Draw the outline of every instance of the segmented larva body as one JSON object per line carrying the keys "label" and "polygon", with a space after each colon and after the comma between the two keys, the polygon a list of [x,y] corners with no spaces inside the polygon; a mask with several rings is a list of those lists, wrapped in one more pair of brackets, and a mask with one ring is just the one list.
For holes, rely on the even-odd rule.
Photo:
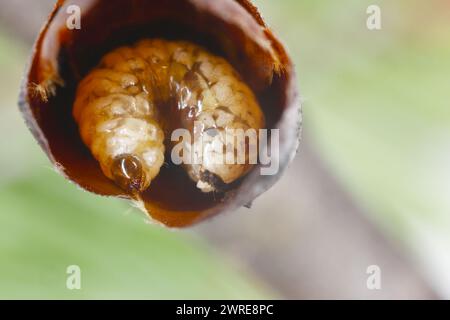
{"label": "segmented larva body", "polygon": [[[201,138],[202,162],[197,164],[185,164],[185,168],[191,178],[204,193],[216,190],[219,183],[229,184],[243,175],[251,168],[251,164],[227,164],[215,158],[225,149],[227,129],[260,129],[264,127],[264,116],[252,91],[241,79],[231,65],[222,58],[211,54],[201,47],[187,42],[155,39],[141,41],[133,46],[119,48],[105,55],[98,66],[87,75],[79,84],[73,110],[74,117],[79,126],[81,137],[99,163],[105,175],[130,192],[139,192],[148,188],[151,182],[158,174],[164,162],[165,140],[170,139],[171,131],[178,128],[185,128],[192,132],[194,139],[188,143],[187,150],[195,150]],[[225,150],[234,154],[236,150]]]}

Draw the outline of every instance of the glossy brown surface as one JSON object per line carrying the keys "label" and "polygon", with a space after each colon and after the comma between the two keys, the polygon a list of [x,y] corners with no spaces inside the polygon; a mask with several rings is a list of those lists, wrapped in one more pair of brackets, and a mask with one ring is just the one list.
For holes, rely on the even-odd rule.
{"label": "glossy brown surface", "polygon": [[124,190],[133,195],[142,191],[143,190],[144,174],[141,161],[134,156],[126,154],[122,154],[114,159],[112,166],[112,171],[115,182]]}
{"label": "glossy brown surface", "polygon": [[[77,0],[69,2],[80,6],[83,14],[81,30],[69,30],[66,26],[66,1],[59,1],[36,42],[29,68],[25,77],[20,101],[21,109],[30,129],[50,159],[65,176],[87,190],[102,195],[131,198],[110,180],[104,176],[95,160],[81,141],[71,113],[77,83],[97,63],[103,54],[122,44],[128,44],[145,37],[157,37],[192,41],[223,57],[232,64],[255,93],[266,117],[267,128],[280,128],[280,172],[274,176],[261,176],[256,168],[224,194],[202,194],[184,173],[172,166],[165,166],[152,184],[152,188],[142,195],[142,207],[146,208],[152,218],[172,227],[183,227],[217,213],[238,208],[252,201],[276,182],[296,152],[301,121],[300,108],[293,67],[283,47],[266,27],[256,10],[248,1],[218,0],[171,0],[167,1],[137,0],[130,1],[112,0]],[[48,99],[42,99],[42,95],[35,92],[47,93]]]}

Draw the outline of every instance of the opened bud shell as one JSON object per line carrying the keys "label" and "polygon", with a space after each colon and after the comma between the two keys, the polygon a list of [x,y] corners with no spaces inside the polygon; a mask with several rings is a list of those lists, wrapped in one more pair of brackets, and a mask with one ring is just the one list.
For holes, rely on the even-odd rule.
{"label": "opened bud shell", "polygon": [[[135,0],[131,1],[113,0],[62,0],[57,2],[35,43],[22,86],[19,105],[29,128],[51,161],[63,175],[87,191],[106,196],[120,197],[132,200],[154,220],[170,227],[186,227],[221,212],[230,211],[249,204],[277,181],[296,153],[301,129],[301,114],[299,98],[293,65],[283,46],[268,28],[255,7],[247,0]],[[261,165],[256,165],[248,174],[221,193],[201,193],[181,168],[172,165],[164,166],[149,188],[137,197],[127,193],[103,174],[99,165],[81,139],[77,125],[72,116],[72,112],[77,86],[81,80],[100,60],[103,55],[120,46],[128,45],[147,38],[188,41],[201,46],[226,60],[232,65],[256,96],[266,119],[266,129],[279,129],[279,151],[270,155],[273,161],[279,161],[278,170],[273,174],[261,175]],[[80,28],[69,28],[68,20],[75,5],[81,14]],[[260,145],[263,150],[270,146]]]}

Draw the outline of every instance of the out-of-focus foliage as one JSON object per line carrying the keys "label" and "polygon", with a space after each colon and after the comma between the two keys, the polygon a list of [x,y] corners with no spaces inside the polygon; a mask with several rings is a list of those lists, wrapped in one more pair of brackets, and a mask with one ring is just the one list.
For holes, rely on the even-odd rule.
{"label": "out-of-focus foliage", "polygon": [[[374,220],[386,230],[390,236],[405,243],[426,262],[430,275],[446,294],[450,295],[450,172],[450,5],[448,1],[437,0],[427,1],[413,0],[385,1],[355,0],[337,1],[291,0],[279,1],[259,0],[263,11],[271,18],[272,24],[291,49],[298,70],[305,106],[305,135],[314,141],[323,159],[359,203],[365,205]],[[382,30],[370,31],[366,28],[366,10],[372,3],[381,6]],[[288,6],[280,10],[282,4]]]}
{"label": "out-of-focus foliage", "polygon": [[[144,224],[144,217],[117,200],[101,199],[79,190],[65,181],[54,172],[48,170],[22,181],[17,181],[0,190],[0,256],[0,298],[95,298],[99,299],[120,298],[178,299],[265,298],[269,297],[255,281],[251,281],[231,268],[226,262],[211,255],[199,241],[187,236]],[[78,265],[81,269],[82,290],[69,291],[66,287],[66,268],[71,265]]]}

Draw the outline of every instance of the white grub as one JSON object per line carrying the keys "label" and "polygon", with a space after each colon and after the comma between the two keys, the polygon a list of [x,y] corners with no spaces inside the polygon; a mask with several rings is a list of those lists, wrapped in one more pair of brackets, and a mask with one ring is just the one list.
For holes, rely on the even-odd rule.
{"label": "white grub", "polygon": [[[133,46],[119,48],[105,55],[99,65],[84,78],[79,85],[73,110],[74,117],[78,124],[82,139],[99,162],[103,172],[107,177],[116,181],[120,186],[140,192],[148,188],[164,163],[164,130],[172,129],[161,115],[168,101],[175,101],[177,106],[175,114],[170,113],[170,117],[175,117],[182,126],[199,120],[202,124],[202,131],[198,137],[203,138],[203,164],[185,164],[185,168],[191,178],[203,192],[216,191],[217,187],[214,181],[220,181],[223,185],[231,183],[243,175],[252,167],[248,164],[227,164],[217,162],[217,148],[222,149],[228,129],[261,129],[264,125],[264,117],[256,99],[250,88],[240,79],[233,67],[222,58],[211,54],[204,49],[189,42],[154,39],[141,41]],[[207,136],[207,131],[213,128],[217,131],[214,136]],[[194,139],[193,146],[200,142]]]}

